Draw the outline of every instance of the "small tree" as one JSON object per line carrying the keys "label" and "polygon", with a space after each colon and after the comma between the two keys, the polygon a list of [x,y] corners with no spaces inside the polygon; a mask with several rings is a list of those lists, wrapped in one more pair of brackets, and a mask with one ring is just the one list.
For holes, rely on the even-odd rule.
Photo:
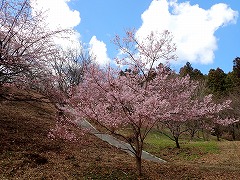
{"label": "small tree", "polygon": [[65,92],[66,96],[68,97],[72,87],[78,85],[83,81],[84,75],[85,72],[87,67],[93,62],[94,58],[89,52],[87,47],[81,46],[81,48],[79,49],[75,49],[61,50],[60,49],[58,54],[54,54],[54,58],[53,56],[51,62],[54,73],[58,77],[57,82],[56,82],[59,89],[63,92]]}
{"label": "small tree", "polygon": [[211,94],[206,96],[201,100],[196,99],[192,99],[192,94],[188,94],[191,95],[185,98],[182,97],[176,101],[171,102],[175,104],[172,108],[177,107],[165,121],[160,121],[170,130],[171,136],[166,133],[163,133],[176,142],[176,147],[180,149],[179,139],[180,135],[184,133],[189,131],[193,133],[197,130],[197,125],[199,129],[203,128],[208,129],[212,129],[218,126],[223,125],[225,126],[236,122],[234,118],[224,117],[226,118],[221,118],[219,115],[220,112],[225,109],[229,109],[231,101],[228,100],[220,104],[215,104],[213,100]]}

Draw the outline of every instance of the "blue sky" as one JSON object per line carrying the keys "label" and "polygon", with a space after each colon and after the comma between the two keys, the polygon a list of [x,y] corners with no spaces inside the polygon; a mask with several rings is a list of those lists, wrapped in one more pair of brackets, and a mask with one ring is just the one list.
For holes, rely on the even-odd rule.
{"label": "blue sky", "polygon": [[239,18],[240,8],[240,0],[192,0],[188,1],[180,0],[143,0],[145,1],[129,0],[51,0],[52,5],[46,0],[30,0],[39,2],[36,6],[49,10],[49,19],[47,23],[59,25],[64,28],[72,28],[76,31],[75,38],[80,40],[85,43],[89,43],[92,48],[92,52],[95,53],[100,64],[103,64],[110,61],[117,55],[116,47],[111,42],[115,34],[124,35],[124,29],[135,28],[140,35],[145,36],[150,30],[159,31],[167,29],[173,32],[178,49],[179,60],[172,64],[172,68],[178,71],[180,67],[184,65],[187,61],[191,62],[193,67],[199,69],[206,75],[210,69],[219,67],[227,73],[232,70],[232,62],[235,57],[240,55],[240,49],[238,45],[240,42],[240,22]]}

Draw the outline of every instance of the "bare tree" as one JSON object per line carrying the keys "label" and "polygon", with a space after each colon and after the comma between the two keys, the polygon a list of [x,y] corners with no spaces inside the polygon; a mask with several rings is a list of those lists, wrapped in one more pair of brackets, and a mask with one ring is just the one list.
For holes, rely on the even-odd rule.
{"label": "bare tree", "polygon": [[70,92],[72,87],[75,86],[79,85],[83,80],[85,72],[88,67],[92,62],[93,64],[93,57],[90,53],[88,49],[88,48],[83,45],[81,45],[80,49],[71,49],[59,51],[58,56],[54,55],[52,63],[52,67],[54,71],[54,75],[55,74],[58,76],[57,83],[58,88],[66,94],[66,96],[69,96],[69,92]]}

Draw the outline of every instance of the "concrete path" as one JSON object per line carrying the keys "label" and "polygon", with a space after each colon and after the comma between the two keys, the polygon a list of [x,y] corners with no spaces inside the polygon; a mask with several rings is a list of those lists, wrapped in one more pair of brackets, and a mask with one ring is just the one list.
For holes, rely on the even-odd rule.
{"label": "concrete path", "polygon": [[[107,142],[113,146],[114,146],[128,153],[132,156],[134,156],[132,147],[129,144],[119,140],[114,137],[110,135],[106,134],[100,132],[87,121],[85,120],[81,120],[79,123],[80,126],[87,129],[93,134],[102,140]],[[142,151],[142,159],[155,162],[161,163],[166,162],[166,161],[155,156],[145,151]]]}

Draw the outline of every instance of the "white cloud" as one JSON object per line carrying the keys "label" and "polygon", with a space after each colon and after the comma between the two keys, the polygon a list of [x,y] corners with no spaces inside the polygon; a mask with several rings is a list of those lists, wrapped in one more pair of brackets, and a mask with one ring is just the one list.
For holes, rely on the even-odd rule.
{"label": "white cloud", "polygon": [[89,43],[90,47],[90,54],[92,54],[95,58],[95,60],[98,64],[103,65],[108,64],[110,61],[110,59],[107,54],[107,50],[106,45],[103,41],[99,41],[96,37],[97,36],[93,36],[90,41]]}
{"label": "white cloud", "polygon": [[[69,0],[30,0],[34,11],[32,12],[44,12],[44,23],[46,23],[48,28],[52,30],[63,29],[72,29],[72,30],[78,25],[79,25],[81,20],[79,12],[75,10],[71,10],[68,5],[67,3],[71,1]],[[61,45],[66,48],[69,48],[73,46],[79,46],[79,41],[80,35],[78,32],[74,31],[74,33],[68,34],[63,34],[63,36],[68,37],[62,39],[58,38],[54,39],[56,43]]]}
{"label": "white cloud", "polygon": [[214,56],[214,52],[217,48],[217,39],[214,34],[216,30],[223,26],[227,25],[231,23],[235,23],[239,12],[234,11],[229,7],[225,4],[221,3],[213,5],[210,9],[206,10],[199,7],[199,5],[190,5],[190,2],[179,3],[175,0],[153,0],[149,7],[142,15],[142,25],[137,32],[137,36],[143,37],[150,33],[150,31],[156,31],[161,32],[164,30],[168,30],[173,33],[174,41],[177,46],[177,54],[179,58],[178,63],[186,62],[186,61],[204,64],[208,64],[213,62]]}

